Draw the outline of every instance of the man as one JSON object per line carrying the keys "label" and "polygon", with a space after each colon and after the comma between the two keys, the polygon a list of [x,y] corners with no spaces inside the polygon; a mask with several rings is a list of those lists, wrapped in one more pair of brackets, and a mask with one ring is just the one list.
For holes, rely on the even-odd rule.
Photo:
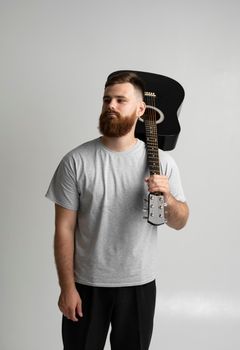
{"label": "man", "polygon": [[57,269],[61,291],[59,299],[59,308],[63,314],[62,333],[65,350],[103,350],[110,323],[111,327],[110,340],[112,350],[145,350],[149,348],[152,332],[155,303],[155,280],[157,253],[157,228],[149,223],[143,217],[144,200],[150,192],[163,192],[167,206],[167,225],[180,230],[186,223],[188,216],[188,207],[185,201],[178,170],[174,160],[166,153],[160,150],[160,159],[163,175],[150,176],[147,165],[145,144],[133,136],[137,119],[144,114],[145,106],[143,99],[144,92],[142,82],[135,73],[118,73],[107,80],[104,93],[102,111],[99,121],[99,127],[102,137],[83,144],[68,153],[61,161],[54,175],[46,196],[55,202],[56,211],[54,248]]}

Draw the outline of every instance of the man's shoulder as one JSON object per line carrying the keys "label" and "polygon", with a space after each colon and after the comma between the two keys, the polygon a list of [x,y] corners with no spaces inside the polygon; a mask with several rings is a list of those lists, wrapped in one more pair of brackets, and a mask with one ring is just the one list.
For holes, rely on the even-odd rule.
{"label": "man's shoulder", "polygon": [[71,150],[67,153],[66,152],[65,156],[62,158],[66,160],[71,159],[82,157],[85,155],[87,155],[96,149],[96,147],[98,147],[99,142],[99,138],[97,138],[83,143],[77,146]]}
{"label": "man's shoulder", "polygon": [[159,149],[159,153],[160,161],[168,162],[169,163],[175,162],[173,156],[167,151],[166,151]]}
{"label": "man's shoulder", "polygon": [[161,172],[162,174],[170,177],[173,171],[175,172],[178,168],[175,160],[171,154],[167,151],[159,150],[159,156],[160,160]]}

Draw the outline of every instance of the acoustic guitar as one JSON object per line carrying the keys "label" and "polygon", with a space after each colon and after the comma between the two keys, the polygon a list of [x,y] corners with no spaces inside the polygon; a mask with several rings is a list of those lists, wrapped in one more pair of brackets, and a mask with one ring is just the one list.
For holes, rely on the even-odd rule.
{"label": "acoustic guitar", "polygon": [[[111,73],[110,76],[121,72],[134,72],[140,77],[144,84],[145,91],[144,96],[144,100],[146,104],[146,110],[143,117],[139,118],[136,125],[135,136],[146,143],[147,153],[147,158],[150,175],[158,174],[160,175],[159,148],[163,150],[171,150],[175,148],[180,130],[178,118],[183,100],[185,95],[183,87],[176,81],[168,77],[157,74],[138,71],[122,70]],[[163,193],[149,193],[148,198],[148,212],[147,219],[150,224],[157,225],[163,225],[166,221],[164,213],[166,204],[164,202],[164,198]]]}

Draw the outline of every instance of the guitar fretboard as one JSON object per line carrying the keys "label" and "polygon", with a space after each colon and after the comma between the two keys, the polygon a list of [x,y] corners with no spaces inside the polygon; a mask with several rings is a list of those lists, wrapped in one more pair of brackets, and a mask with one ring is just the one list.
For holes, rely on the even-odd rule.
{"label": "guitar fretboard", "polygon": [[[150,173],[150,175],[152,175],[156,174],[160,175],[159,157],[158,148],[158,137],[157,132],[156,117],[156,113],[154,109],[148,108],[147,108],[145,112],[144,119],[146,137],[147,155],[148,165]],[[155,94],[149,93],[145,93],[145,98],[147,105],[150,105],[154,106],[155,104]]]}

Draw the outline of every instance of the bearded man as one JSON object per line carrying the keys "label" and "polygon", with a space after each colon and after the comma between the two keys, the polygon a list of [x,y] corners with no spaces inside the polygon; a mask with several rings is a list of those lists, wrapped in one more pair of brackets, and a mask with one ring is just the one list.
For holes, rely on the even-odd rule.
{"label": "bearded man", "polygon": [[59,307],[63,315],[62,324],[62,333],[64,350],[100,350],[104,347],[110,324],[111,326],[110,341],[112,350],[148,350],[152,334],[156,293],[157,227],[150,224],[143,217],[144,201],[150,192],[162,192],[168,209],[167,218],[167,225],[179,230],[186,224],[188,216],[188,207],[184,195],[177,165],[167,152],[160,151],[161,168],[164,175],[149,176],[145,143],[134,137],[135,126],[138,118],[143,116],[146,107],[143,101],[144,91],[142,82],[135,73],[121,72],[112,76],[107,80],[104,91],[102,111],[99,121],[101,137],[83,144],[71,151],[62,159],[53,177],[46,196],[55,203],[55,227],[54,252],[60,287]]}

